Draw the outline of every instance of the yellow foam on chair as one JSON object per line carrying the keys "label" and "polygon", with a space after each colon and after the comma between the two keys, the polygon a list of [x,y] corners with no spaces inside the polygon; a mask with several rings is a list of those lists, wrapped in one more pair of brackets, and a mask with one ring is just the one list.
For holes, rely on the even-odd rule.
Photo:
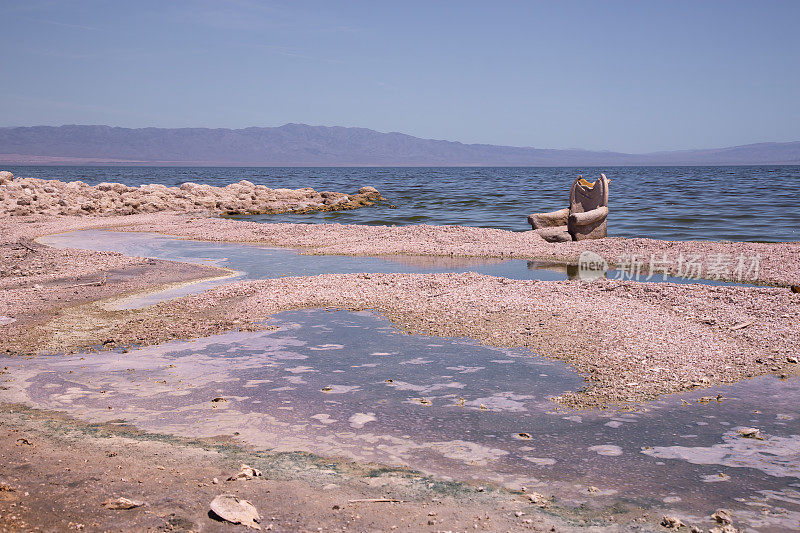
{"label": "yellow foam on chair", "polygon": [[601,173],[598,180],[590,182],[581,175],[574,181],[570,191],[570,207],[549,213],[535,213],[528,216],[528,221],[534,230],[543,238],[549,242],[577,241],[587,239],[598,239],[607,237],[607,226],[609,181],[605,175]]}

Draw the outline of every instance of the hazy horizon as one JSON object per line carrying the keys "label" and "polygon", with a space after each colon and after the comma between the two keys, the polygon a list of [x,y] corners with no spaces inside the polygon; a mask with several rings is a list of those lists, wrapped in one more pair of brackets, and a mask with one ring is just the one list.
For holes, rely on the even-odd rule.
{"label": "hazy horizon", "polygon": [[279,127],[235,129],[184,128],[180,129],[150,128],[133,129],[100,125],[73,125],[0,128],[0,162],[102,161],[142,163],[231,164],[249,166],[306,166],[310,165],[359,166],[365,165],[386,166],[580,166],[672,165],[800,164],[800,142],[764,143],[700,150],[666,151],[637,154],[579,149],[565,150],[484,144],[468,144],[443,140],[425,139],[395,132],[385,133],[363,128],[327,127],[291,123]]}
{"label": "hazy horizon", "polygon": [[548,2],[410,2],[395,4],[356,1],[337,3],[233,0],[120,3],[101,0],[61,3],[9,0],[0,9],[6,24],[0,66],[7,81],[0,90],[0,125],[113,124],[121,127],[212,128],[274,127],[287,123],[356,127],[473,144],[640,153],[800,141],[799,44],[793,36],[800,3],[791,1],[667,2],[584,1]]}
{"label": "hazy horizon", "polygon": [[[800,142],[800,138],[787,141],[762,141],[730,146],[714,146],[669,150],[655,150],[647,152],[626,152],[612,148],[603,150],[593,150],[582,147],[555,148],[547,146],[502,145],[494,143],[468,143],[451,139],[437,139],[420,137],[401,131],[383,131],[357,126],[317,124],[310,124],[294,122],[290,122],[274,126],[252,125],[235,128],[200,126],[167,127],[151,126],[144,126],[133,128],[119,125],[105,124],[54,124],[2,125],[0,129],[6,128],[67,127],[73,126],[80,127],[100,127],[141,130],[151,129],[170,130],[221,130],[238,131],[252,129],[277,128],[296,125],[313,128],[317,127],[334,129],[338,128],[367,130],[383,134],[398,134],[418,138],[424,140],[450,142],[468,145],[483,145],[497,147],[524,148],[532,148],[546,150],[570,150],[594,152],[621,153],[632,155],[642,155],[666,152],[675,152],[713,150],[736,148],[759,145],[768,145],[794,143]],[[2,146],[0,146],[0,153],[2,153]]]}

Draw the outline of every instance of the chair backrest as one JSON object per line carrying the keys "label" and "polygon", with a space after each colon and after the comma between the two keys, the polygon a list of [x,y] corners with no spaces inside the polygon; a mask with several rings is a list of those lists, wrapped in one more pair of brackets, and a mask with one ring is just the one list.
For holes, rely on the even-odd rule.
{"label": "chair backrest", "polygon": [[573,184],[570,193],[570,213],[579,213],[589,211],[602,206],[608,206],[609,186],[609,181],[604,174],[601,174],[599,179],[592,183],[584,179],[582,175],[577,178]]}

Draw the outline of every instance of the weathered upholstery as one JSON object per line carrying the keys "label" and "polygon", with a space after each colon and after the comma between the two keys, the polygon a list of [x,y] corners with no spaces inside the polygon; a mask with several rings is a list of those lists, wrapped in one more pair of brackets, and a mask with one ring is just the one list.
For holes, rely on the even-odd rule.
{"label": "weathered upholstery", "polygon": [[570,207],[549,213],[538,213],[529,215],[528,220],[534,230],[549,242],[562,242],[566,241],[604,238],[607,234],[607,224],[609,188],[609,181],[603,173],[599,179],[591,183],[580,176],[573,183],[570,193]]}

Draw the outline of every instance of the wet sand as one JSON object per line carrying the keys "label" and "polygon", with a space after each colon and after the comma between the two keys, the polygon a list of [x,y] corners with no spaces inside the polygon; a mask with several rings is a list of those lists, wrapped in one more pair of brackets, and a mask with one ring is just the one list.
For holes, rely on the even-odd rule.
{"label": "wet sand", "polygon": [[4,317],[0,326],[0,345],[5,353],[23,354],[35,352],[35,346],[26,349],[16,341],[56,317],[64,308],[118,295],[180,284],[228,274],[224,269],[153,259],[128,257],[118,253],[68,249],[55,249],[42,245],[13,233],[0,233],[0,317]]}
{"label": "wet sand", "polygon": [[[346,530],[366,531],[438,531],[449,530],[508,531],[620,531],[624,529],[601,516],[560,518],[531,503],[523,494],[491,489],[479,492],[475,486],[441,482],[409,470],[346,462],[300,453],[249,452],[234,438],[186,439],[136,430],[122,423],[86,424],[56,413],[34,410],[18,405],[4,404],[0,436],[0,456],[4,465],[0,477],[0,531],[83,531],[136,530],[184,531],[247,531],[244,527],[221,522],[209,516],[209,502],[220,493],[229,493],[252,502],[261,514],[261,530],[286,531]],[[263,471],[264,476],[248,480],[225,481],[237,472],[242,462]],[[121,497],[136,500],[145,505],[129,510],[108,510],[102,502]],[[352,501],[389,498],[399,502]],[[642,520],[642,514],[625,518]],[[659,518],[647,515],[651,523]]]}

